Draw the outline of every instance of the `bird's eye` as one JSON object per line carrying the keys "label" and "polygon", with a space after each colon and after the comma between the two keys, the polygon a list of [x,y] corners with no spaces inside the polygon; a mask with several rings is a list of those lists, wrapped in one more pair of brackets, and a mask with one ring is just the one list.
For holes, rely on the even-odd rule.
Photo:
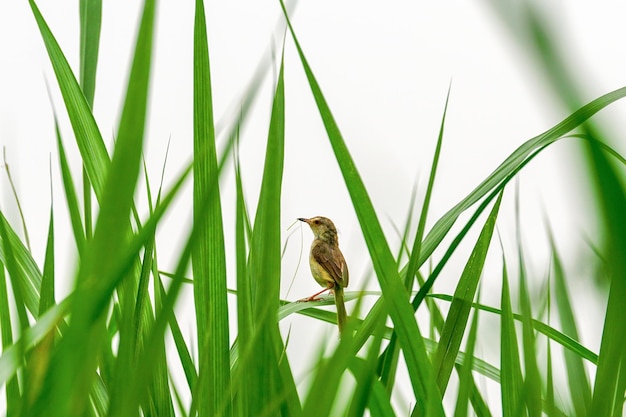
{"label": "bird's eye", "polygon": [[318,220],[314,220],[314,224],[320,224],[320,221]]}

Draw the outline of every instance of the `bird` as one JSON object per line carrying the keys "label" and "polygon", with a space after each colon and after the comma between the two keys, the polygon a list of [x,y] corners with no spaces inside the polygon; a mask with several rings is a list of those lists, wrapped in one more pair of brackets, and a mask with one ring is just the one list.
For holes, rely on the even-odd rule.
{"label": "bird", "polygon": [[347,315],[344,303],[344,288],[348,287],[349,279],[348,267],[343,255],[339,248],[337,230],[332,221],[328,218],[320,216],[309,218],[298,218],[298,220],[309,225],[314,234],[314,239],[311,246],[309,261],[311,272],[314,278],[324,289],[313,295],[300,301],[306,302],[319,300],[319,295],[327,291],[333,292],[337,311],[337,322],[340,336],[342,334],[347,320]]}

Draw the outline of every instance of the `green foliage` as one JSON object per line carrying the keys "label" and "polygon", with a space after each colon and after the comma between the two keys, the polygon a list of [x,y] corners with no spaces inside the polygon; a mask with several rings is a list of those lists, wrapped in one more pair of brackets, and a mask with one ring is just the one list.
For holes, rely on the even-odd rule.
{"label": "green foliage", "polygon": [[[102,7],[101,1],[80,1],[80,73],[77,77],[34,1],[28,1],[52,65],[83,165],[79,174],[72,171],[66,152],[67,143],[55,125],[63,190],[78,255],[76,276],[70,296],[57,300],[55,266],[60,253],[54,251],[58,207],[50,206],[45,256],[41,267],[4,215],[0,212],[0,325],[1,331],[0,382],[5,388],[7,416],[104,416],[169,415],[246,416],[398,415],[398,401],[415,416],[438,416],[452,409],[455,416],[526,415],[621,416],[626,388],[626,329],[621,304],[626,297],[626,226],[626,195],[619,173],[625,162],[589,118],[626,95],[626,88],[615,90],[584,105],[577,102],[576,88],[558,74],[565,71],[544,24],[530,7],[527,11],[528,30],[520,35],[545,62],[545,72],[572,113],[565,120],[523,144],[426,231],[426,222],[442,147],[448,100],[444,109],[426,194],[416,226],[412,222],[413,205],[401,233],[403,245],[396,258],[360,174],[282,2],[281,6],[290,36],[284,41],[295,48],[363,234],[381,292],[347,292],[344,299],[357,305],[342,338],[313,360],[309,387],[297,386],[289,360],[288,337],[281,333],[279,321],[295,313],[333,324],[337,315],[316,307],[332,304],[330,298],[308,304],[279,300],[283,239],[280,220],[286,137],[285,54],[281,54],[266,139],[265,163],[254,218],[250,219],[239,158],[238,128],[245,122],[267,66],[262,65],[244,95],[239,119],[227,128],[225,153],[217,151],[204,1],[195,2],[193,75],[194,79],[194,162],[181,170],[172,187],[153,198],[148,172],[143,162],[149,217],[141,220],[135,208],[140,175],[149,97],[156,0],[145,0],[112,158],[107,152],[91,108],[95,94]],[[510,255],[494,249],[493,236],[510,181],[536,156],[567,135],[583,141],[588,171],[599,203],[598,218],[608,233],[599,246],[610,287],[600,353],[593,352],[581,344],[576,323],[579,313],[569,293],[567,270],[550,233],[552,268],[547,288],[547,318],[534,301],[521,238],[516,253],[517,277],[511,273]],[[178,254],[175,271],[159,270],[156,231],[193,172],[193,225]],[[480,233],[452,294],[431,294],[431,289],[469,232],[480,226]],[[231,164],[235,171],[235,279],[229,280],[226,260],[230,250],[224,243],[231,227],[224,221],[221,177]],[[491,251],[502,261],[500,308],[478,303],[482,276]],[[193,285],[195,322],[192,346],[183,336],[175,309],[183,285]],[[499,368],[479,357],[483,335],[478,331],[484,316],[499,318],[499,341],[487,340],[500,354]],[[501,401],[489,400],[477,378],[485,378],[500,387]],[[183,384],[172,379],[172,363],[180,363],[185,379]],[[564,370],[552,358],[556,345],[563,349]],[[77,175],[83,175],[82,203],[76,191]],[[424,336],[423,318],[430,320],[430,339]],[[567,386],[558,386],[557,373],[566,374]],[[593,384],[586,373],[587,366],[596,367]],[[92,222],[92,194],[99,209]],[[406,374],[409,384],[393,383]],[[555,314],[561,330],[550,324]],[[236,290],[229,290],[226,283],[236,281]],[[191,265],[193,279],[183,276]],[[510,295],[518,287],[519,298]],[[556,309],[551,310],[553,292]]]}

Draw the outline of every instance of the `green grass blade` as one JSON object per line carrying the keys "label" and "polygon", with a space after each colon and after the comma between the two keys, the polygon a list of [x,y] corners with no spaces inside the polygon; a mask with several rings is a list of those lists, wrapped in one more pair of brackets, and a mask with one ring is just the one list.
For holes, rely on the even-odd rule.
{"label": "green grass blade", "polygon": [[93,107],[95,91],[96,77],[96,73],[98,58],[101,24],[102,4],[102,0],[80,0],[79,6],[80,12],[80,77],[80,84],[86,100],[90,107]]}
{"label": "green grass blade", "polygon": [[624,362],[626,358],[626,323],[623,319],[623,302],[626,298],[626,282],[623,278],[626,274],[626,259],[623,255],[626,251],[626,219],[623,214],[626,210],[626,194],[620,179],[598,146],[590,143],[587,152],[602,212],[602,217],[606,230],[610,231],[607,237],[607,262],[606,267],[611,281],[594,388],[594,392],[591,409],[589,414],[595,416],[608,416],[613,414],[616,405],[624,402],[624,384],[619,384],[620,376],[626,369]]}
{"label": "green grass blade", "polygon": [[434,378],[431,365],[426,353],[422,338],[407,297],[407,293],[401,281],[391,252],[369,197],[326,101],[306,59],[281,1],[284,13],[308,81],[347,187],[360,223],[385,299],[385,305],[398,333],[398,338],[403,351],[408,370],[421,415],[443,415],[441,397],[434,385]]}
{"label": "green grass blade", "polygon": [[[535,330],[561,345],[575,354],[588,361],[593,364],[597,364],[598,359],[598,355],[588,349],[575,340],[554,328],[546,324],[535,319],[533,319],[532,324]],[[502,316],[502,310],[492,307],[476,303],[472,306],[481,310]],[[428,296],[435,298],[451,302],[453,298],[452,296],[441,294],[432,294]],[[521,322],[522,318],[520,314],[513,314],[514,319]]]}
{"label": "green grass blade", "polygon": [[109,158],[101,135],[87,101],[65,57],[51,31],[33,0],[28,0],[45,45],[61,91],[66,108],[84,164],[97,197],[101,198],[109,166]]}
{"label": "green grass blade", "polygon": [[502,198],[501,192],[490,213],[456,287],[453,300],[444,325],[438,347],[433,359],[433,369],[436,375],[437,382],[440,392],[445,392],[466,328],[473,299],[474,299],[492,237]]}
{"label": "green grass blade", "polygon": [[519,269],[519,303],[521,311],[522,323],[522,342],[524,361],[524,369],[525,379],[524,383],[523,400],[525,402],[529,417],[540,417],[542,413],[542,386],[541,377],[539,373],[535,332],[532,323],[533,316],[530,296],[528,288],[526,270],[526,265],[522,242],[520,218],[519,183],[516,184],[515,205],[515,215],[517,234],[517,254]]}
{"label": "green grass blade", "polygon": [[[239,162],[239,151],[236,145],[235,150],[236,203],[236,223],[235,227],[236,245],[236,269],[237,291],[237,337],[238,341],[241,346],[252,346],[253,322],[252,301],[250,276],[251,275],[247,269],[247,256],[246,233],[245,229],[247,215]],[[251,415],[250,404],[249,398],[251,394],[251,387],[246,383],[245,378],[239,377],[239,385],[233,388],[237,395],[237,415]],[[244,375],[245,369],[241,368],[234,370],[240,375]]]}
{"label": "green grass blade", "polygon": [[0,235],[0,261],[6,265],[10,262],[14,262],[8,259],[9,255],[6,251],[7,246],[12,251],[12,256],[19,271],[15,272],[20,276],[24,278],[21,282],[21,294],[24,304],[27,309],[33,316],[37,315],[39,303],[39,291],[41,287],[42,274],[28,249],[24,245],[0,210],[0,222],[5,234]]}
{"label": "green grass blade", "polygon": [[43,270],[42,283],[41,282],[38,316],[39,317],[55,304],[55,254],[54,245],[55,241],[54,236],[54,214],[53,205],[51,202],[48,233]]}
{"label": "green grass blade", "polygon": [[531,155],[550,144],[560,139],[595,114],[610,104],[626,96],[626,86],[608,93],[586,104],[558,124],[539,135],[527,141],[518,148],[508,157],[482,182],[462,200],[442,216],[435,224],[424,240],[420,256],[420,265],[426,261],[441,242],[461,213],[462,213],[490,192],[502,181],[506,178]]}
{"label": "green grass blade", "polygon": [[529,417],[537,417],[541,416],[542,410],[542,397],[541,393],[542,387],[537,361],[536,344],[536,340],[532,323],[532,312],[526,278],[523,252],[521,246],[518,246],[518,257],[520,264],[520,286],[519,290],[522,324],[522,341],[523,347],[525,376],[523,393]]}
{"label": "green grass blade", "polygon": [[249,359],[239,365],[248,369],[249,397],[249,409],[254,414],[260,413],[266,406],[268,398],[278,398],[281,411],[273,413],[294,416],[299,416],[301,412],[294,382],[289,370],[281,367],[288,365],[287,361],[282,361],[279,367],[279,359],[284,349],[276,320],[279,302],[279,285],[281,266],[281,241],[280,208],[284,155],[285,104],[284,99],[284,69],[282,59],[272,108],[263,175],[259,200],[254,222],[248,270],[253,288],[253,305],[255,321],[255,338],[249,341],[255,345],[240,347]]}
{"label": "green grass blade", "polygon": [[514,416],[518,415],[521,406],[520,397],[524,388],[521,371],[520,359],[517,338],[515,328],[510,295],[508,275],[505,258],[503,256],[503,261],[501,305],[502,312],[501,319],[501,339],[500,343],[501,355],[501,395],[503,416]]}
{"label": "green grass blade", "polygon": [[[87,398],[93,383],[98,357],[105,336],[104,315],[112,289],[111,285],[113,268],[125,256],[124,251],[130,231],[129,217],[133,201],[133,196],[139,170],[145,120],[152,45],[152,37],[155,5],[153,1],[146,1],[138,37],[115,149],[110,172],[102,189],[101,198],[101,208],[93,239],[87,247],[79,269],[76,296],[71,307],[73,320],[52,359],[41,394],[36,400],[33,413],[49,410],[50,415],[69,416],[82,414],[88,406]],[[61,86],[63,82],[61,75],[65,76],[68,89],[64,94],[68,112],[77,111],[76,104],[67,99],[67,91],[77,93],[70,88],[76,85],[72,74],[59,73],[59,68],[63,69],[59,62],[66,63],[54,41],[35,5],[30,2],[47,46]],[[78,115],[93,118],[87,108],[78,108],[84,112]],[[81,103],[86,106],[81,92]],[[91,178],[97,191],[96,181]],[[74,82],[67,82],[70,77]],[[94,124],[90,126],[97,131]]]}
{"label": "green grass blade", "polygon": [[[194,227],[199,229],[198,241],[192,256],[192,263],[194,278],[194,295],[196,315],[200,375],[205,377],[199,379],[203,382],[194,392],[199,416],[230,415],[230,380],[228,312],[226,284],[226,268],[224,240],[215,138],[207,32],[203,0],[195,1],[194,48]],[[213,194],[208,197],[209,207],[202,207],[209,191]]]}
{"label": "green grass blade", "polygon": [[[393,410],[389,396],[384,386],[379,380],[375,379],[372,384],[371,391],[369,396],[367,405],[372,417],[395,417],[396,415]],[[349,369],[355,377],[362,374],[367,371],[368,365],[365,360],[358,357],[355,357],[350,363]]]}
{"label": "green grass blade", "polygon": [[466,417],[468,414],[468,407],[470,395],[473,383],[472,375],[471,373],[473,368],[474,352],[477,336],[479,310],[476,309],[473,316],[466,344],[465,358],[461,367],[459,374],[459,387],[455,409],[454,417]]}
{"label": "green grass blade", "polygon": [[[4,264],[0,261],[0,328],[2,340],[3,358],[5,357],[6,348],[13,346],[15,351],[16,346],[13,341],[11,315],[9,307],[7,283]],[[6,380],[5,394],[6,396],[6,408],[7,416],[12,415],[16,415],[20,405],[21,397],[17,374],[14,372],[9,371],[9,375],[12,375],[8,381],[3,378],[0,385],[4,385]],[[13,357],[10,364],[0,366],[0,372],[6,372],[9,367],[16,369],[23,363],[23,350]]]}
{"label": "green grass blade", "polygon": [[26,288],[28,287],[28,281],[19,267],[14,248],[9,237],[8,224],[4,221],[0,221],[0,236],[3,244],[4,260],[10,280],[19,322],[19,326],[22,330],[27,329],[30,325],[26,310],[25,297]]}

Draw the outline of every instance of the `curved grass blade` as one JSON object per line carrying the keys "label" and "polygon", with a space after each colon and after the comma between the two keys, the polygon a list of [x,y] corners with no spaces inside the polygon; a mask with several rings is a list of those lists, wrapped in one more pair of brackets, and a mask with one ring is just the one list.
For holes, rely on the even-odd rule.
{"label": "curved grass blade", "polygon": [[99,201],[102,195],[110,161],[103,140],[88,103],[65,57],[51,31],[39,10],[34,0],[28,0],[48,53],[68,114],[83,161],[86,170]]}
{"label": "curved grass blade", "polygon": [[281,5],[308,81],[341,171],[358,217],[385,299],[385,306],[394,323],[407,366],[420,415],[443,415],[441,396],[435,387],[431,364],[426,354],[423,340],[407,299],[407,294],[396,268],[394,259],[383,232],[368,194],[351,157],[332,114],[300,46],[282,1]]}
{"label": "curved grass blade", "polygon": [[527,141],[517,149],[504,161],[482,182],[462,200],[458,203],[439,219],[425,238],[422,247],[419,265],[421,265],[429,258],[451,228],[459,215],[490,192],[501,182],[506,178],[531,155],[550,144],[560,139],[595,114],[610,104],[626,96],[626,86],[608,93],[586,104],[559,123],[541,134]]}
{"label": "curved grass blade", "polygon": [[15,265],[18,270],[16,273],[25,279],[20,280],[21,284],[21,293],[23,304],[33,316],[37,316],[39,301],[39,291],[41,287],[42,274],[28,249],[24,245],[14,230],[13,230],[1,211],[0,212],[0,222],[5,234],[0,235],[0,260],[3,264],[7,265],[9,261],[6,249],[8,246],[12,252],[11,256],[14,258]]}

